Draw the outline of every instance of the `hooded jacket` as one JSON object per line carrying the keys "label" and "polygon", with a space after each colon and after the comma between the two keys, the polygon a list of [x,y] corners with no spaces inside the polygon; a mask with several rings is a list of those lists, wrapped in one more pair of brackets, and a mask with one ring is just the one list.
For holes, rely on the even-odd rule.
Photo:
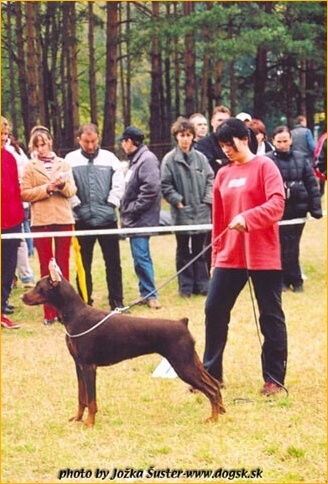
{"label": "hooded jacket", "polygon": [[[162,195],[171,206],[172,224],[181,225],[206,224],[211,223],[211,206],[213,198],[213,186],[214,174],[205,155],[192,148],[188,153],[184,154],[178,146],[168,153],[163,158],[161,170],[162,186]],[[184,208],[177,208],[176,206],[179,202],[183,202]]]}
{"label": "hooded jacket", "polygon": [[286,152],[278,150],[274,150],[266,154],[269,158],[273,160],[278,168],[282,176],[284,184],[286,197],[285,202],[285,207],[283,216],[283,220],[289,220],[295,218],[302,218],[306,216],[309,211],[313,218],[321,218],[322,214],[320,194],[316,180],[313,171],[312,167],[303,154],[295,150],[290,150]]}
{"label": "hooded jacket", "polygon": [[125,191],[121,203],[120,211],[122,227],[146,227],[159,225],[161,194],[161,183],[159,161],[155,155],[149,150],[147,146],[142,144],[129,158],[129,168],[125,177]]}

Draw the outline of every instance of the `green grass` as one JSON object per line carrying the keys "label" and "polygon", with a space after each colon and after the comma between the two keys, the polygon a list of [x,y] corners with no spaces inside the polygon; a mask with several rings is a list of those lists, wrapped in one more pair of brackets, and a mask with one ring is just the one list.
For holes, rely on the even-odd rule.
{"label": "green grass", "polygon": [[[95,475],[96,469],[106,470],[131,468],[144,471],[143,477],[136,477],[136,482],[151,482],[156,479],[146,478],[146,470],[152,465],[156,470],[167,469],[263,469],[261,482],[326,482],[326,218],[307,223],[302,240],[301,252],[302,268],[307,277],[304,294],[283,293],[283,303],[288,327],[289,355],[286,384],[290,394],[266,399],[258,395],[261,385],[260,350],[249,292],[247,287],[238,300],[233,312],[224,361],[227,388],[222,392],[227,413],[215,424],[203,423],[210,412],[209,402],[202,394],[190,394],[186,385],[179,379],[169,380],[152,378],[151,374],[162,359],[157,354],[123,362],[110,368],[98,368],[97,384],[99,409],[94,429],[85,429],[81,423],[71,423],[67,420],[74,415],[77,407],[77,388],[74,364],[66,348],[63,327],[58,324],[46,328],[42,323],[42,309],[38,307],[24,307],[20,300],[23,290],[19,288],[13,291],[11,301],[16,307],[14,319],[23,325],[18,331],[2,330],[2,483],[58,482],[58,471],[65,468],[91,470],[92,478],[62,479],[62,482],[102,482]],[[180,299],[177,292],[177,281],[173,280],[160,291],[160,300],[164,307],[155,313],[172,319],[188,316],[190,329],[196,340],[197,351],[202,356],[204,345],[204,297],[196,296],[188,300]],[[171,235],[152,237],[151,244],[158,286],[174,273],[175,238]],[[138,294],[128,241],[121,241],[125,304],[133,301]],[[102,258],[97,248],[94,266],[95,305],[108,308]],[[135,315],[146,316],[152,314],[148,308],[136,307],[131,311]],[[173,482],[204,482],[200,479],[183,477],[169,480]],[[38,265],[36,257],[32,265],[38,273]],[[72,253],[72,282],[75,272]],[[166,482],[170,479],[159,479],[155,482]],[[246,480],[237,477],[237,483]]]}

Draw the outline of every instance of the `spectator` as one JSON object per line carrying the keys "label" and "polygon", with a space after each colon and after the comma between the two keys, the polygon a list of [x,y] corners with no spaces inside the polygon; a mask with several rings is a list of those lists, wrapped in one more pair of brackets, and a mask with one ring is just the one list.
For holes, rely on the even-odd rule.
{"label": "spectator", "polygon": [[[128,228],[158,226],[160,217],[161,183],[159,161],[143,142],[144,138],[143,132],[135,126],[129,126],[124,131],[121,137],[122,147],[129,159],[129,166],[125,178],[126,185],[120,208],[122,227]],[[158,299],[154,279],[154,269],[149,247],[150,236],[146,234],[131,234],[129,238],[131,251],[134,263],[134,269],[139,281],[140,302],[146,304],[153,309],[160,309],[161,305]]]}
{"label": "spectator", "polygon": [[267,152],[272,151],[273,147],[271,143],[268,141],[266,132],[266,128],[263,122],[259,119],[253,119],[249,122],[248,126],[255,134],[257,141],[258,145],[256,153],[258,155],[263,155]]}
{"label": "spectator", "polygon": [[252,120],[252,116],[249,114],[245,112],[240,112],[240,113],[236,115],[236,119],[238,119],[242,121],[246,126],[250,126],[249,125]]}
{"label": "spectator", "polygon": [[[77,191],[69,164],[52,151],[53,141],[48,128],[41,126],[35,126],[31,132],[29,144],[31,159],[25,168],[22,180],[21,193],[24,201],[31,203],[31,232],[59,232],[72,230],[74,222],[69,200]],[[65,278],[69,281],[69,261],[71,236],[50,237],[46,236],[42,238],[35,238],[34,244],[38,254],[41,278],[49,273],[48,265],[51,258],[55,258]],[[44,306],[44,324],[49,325],[57,321],[58,315],[56,308],[46,302]]]}
{"label": "spectator", "polygon": [[[171,132],[177,143],[177,147],[165,155],[162,162],[162,193],[164,197],[171,206],[172,223],[177,225],[204,224],[211,223],[211,212],[213,177],[213,172],[205,156],[192,147],[193,138],[195,134],[193,124],[184,118],[180,117],[172,125]],[[206,295],[208,290],[209,276],[204,253],[178,276],[179,292],[182,297],[189,297],[193,294]],[[202,251],[204,244],[206,232],[176,232],[177,247],[176,252],[176,266],[177,272],[181,269]]]}
{"label": "spectator", "polygon": [[[34,248],[33,239],[31,238],[26,239],[22,239],[18,248],[17,267],[18,276],[22,283],[24,288],[33,287],[35,280],[33,271],[28,260],[29,252],[33,254]],[[21,183],[22,178],[25,167],[29,160],[22,148],[11,133],[6,144],[6,149],[12,153],[16,161],[18,170],[19,182]],[[23,202],[24,213],[25,215],[23,225],[23,231],[30,233],[29,214],[29,203]]]}
{"label": "spectator", "polygon": [[[91,123],[82,125],[78,131],[77,138],[80,148],[66,155],[66,160],[72,168],[74,178],[77,188],[77,194],[72,200],[72,205],[76,222],[76,230],[94,230],[117,229],[117,213],[124,190],[124,172],[120,161],[112,152],[99,148],[99,132],[97,126]],[[93,290],[92,269],[93,252],[96,241],[98,240],[103,256],[105,265],[109,304],[112,310],[123,307],[123,297],[122,274],[120,257],[119,238],[116,234],[92,234],[78,237],[85,276],[87,295],[87,302],[89,306],[93,304],[92,294]],[[81,295],[83,294],[79,279],[77,279],[78,289]]]}
{"label": "spectator", "polygon": [[[5,148],[8,138],[10,130],[10,126],[6,118],[2,117],[1,132],[1,234],[14,233],[21,233],[24,216],[24,212],[20,192],[18,174],[16,161],[12,154]],[[8,329],[15,329],[20,328],[20,325],[10,320],[6,315],[6,311],[16,269],[18,248],[20,243],[20,239],[1,239],[1,326]]]}
{"label": "spectator", "polygon": [[242,121],[232,118],[222,124],[216,133],[224,153],[230,159],[230,164],[219,171],[215,180],[213,192],[212,279],[205,307],[206,321],[206,336],[204,358],[204,366],[223,386],[223,354],[227,339],[231,311],[238,296],[250,277],[253,283],[260,315],[259,322],[264,339],[262,350],[262,371],[265,382],[260,394],[269,395],[279,392],[284,384],[287,356],[287,339],[285,319],[281,304],[281,265],[278,226],[284,208],[284,188],[279,171],[273,163],[265,157],[254,155],[249,147],[249,131]]}
{"label": "spectator", "polygon": [[189,121],[193,124],[195,132],[194,145],[195,149],[197,147],[197,143],[200,139],[204,138],[207,134],[208,128],[208,123],[206,118],[203,114],[199,113],[194,113],[189,117]]}
{"label": "spectator", "polygon": [[[216,131],[223,122],[230,117],[231,114],[229,108],[219,105],[214,108],[211,121],[212,132],[207,136],[203,138],[196,144],[195,148],[206,156],[215,175],[222,166],[226,165],[229,161],[223,152],[216,138]],[[208,271],[210,271],[211,263],[211,248],[205,252],[205,258],[207,263]],[[204,246],[210,246],[211,232],[207,232],[204,241]]]}
{"label": "spectator", "polygon": [[[304,154],[293,149],[292,138],[289,128],[286,126],[279,126],[274,130],[272,139],[274,146],[274,150],[266,155],[273,160],[277,166],[283,179],[285,190],[285,207],[282,219],[287,220],[306,217],[308,211],[315,218],[322,218],[320,194],[312,167],[308,162]],[[303,292],[303,279],[299,261],[300,249],[300,242],[305,223],[289,224],[279,226],[283,274],[283,290],[288,290],[291,286],[295,292]]]}
{"label": "spectator", "polygon": [[315,146],[315,142],[311,130],[307,126],[307,120],[305,116],[299,115],[297,118],[297,123],[295,128],[291,130],[292,144],[292,149],[302,153],[310,164],[312,165]]}
{"label": "spectator", "polygon": [[323,196],[325,191],[325,184],[327,177],[327,155],[326,150],[327,136],[326,132],[321,135],[316,144],[314,152],[314,159],[313,164],[316,177],[319,179],[320,195]]}
{"label": "spectator", "polygon": [[215,107],[211,118],[211,122],[212,132],[208,135],[204,137],[197,142],[196,149],[205,155],[209,162],[214,174],[223,166],[228,163],[228,160],[221,149],[219,145],[215,136],[216,131],[218,127],[222,124],[222,122],[229,118],[231,114],[229,108],[221,105]]}

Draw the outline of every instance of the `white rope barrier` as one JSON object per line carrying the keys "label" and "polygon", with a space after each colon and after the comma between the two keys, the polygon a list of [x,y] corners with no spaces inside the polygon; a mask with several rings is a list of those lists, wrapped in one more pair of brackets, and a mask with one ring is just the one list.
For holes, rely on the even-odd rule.
{"label": "white rope barrier", "polygon": [[[212,224],[198,224],[196,225],[170,225],[150,227],[130,228],[106,229],[84,230],[61,231],[37,232],[9,233],[1,234],[1,239],[19,239],[52,237],[79,236],[102,235],[118,235],[127,237],[134,234],[143,234],[152,235],[171,234],[177,232],[186,232],[193,231],[197,232],[202,231],[212,231]],[[283,220],[279,222],[279,225],[292,225],[305,223],[316,219],[310,217],[303,218],[297,218],[290,220]]]}

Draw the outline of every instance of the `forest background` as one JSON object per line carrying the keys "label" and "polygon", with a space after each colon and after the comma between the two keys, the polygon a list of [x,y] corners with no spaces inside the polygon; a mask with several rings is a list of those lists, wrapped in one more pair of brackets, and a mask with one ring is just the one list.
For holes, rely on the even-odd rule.
{"label": "forest background", "polygon": [[286,124],[292,127],[298,114],[304,114],[315,136],[326,130],[326,48],[327,2],[306,1],[232,2],[157,1],[153,2],[49,1],[5,2],[1,1],[2,33],[2,114],[12,122],[14,134],[27,145],[30,129],[37,124],[47,125],[53,133],[56,151],[63,155],[75,147],[75,134],[79,124],[90,121],[100,126],[102,147],[118,152],[118,138],[125,126],[134,124],[144,130],[149,147],[160,157],[171,148],[170,126],[177,116],[200,112],[210,119],[214,105],[223,104],[231,108],[232,115],[245,111],[265,122],[269,133],[278,125]]}

